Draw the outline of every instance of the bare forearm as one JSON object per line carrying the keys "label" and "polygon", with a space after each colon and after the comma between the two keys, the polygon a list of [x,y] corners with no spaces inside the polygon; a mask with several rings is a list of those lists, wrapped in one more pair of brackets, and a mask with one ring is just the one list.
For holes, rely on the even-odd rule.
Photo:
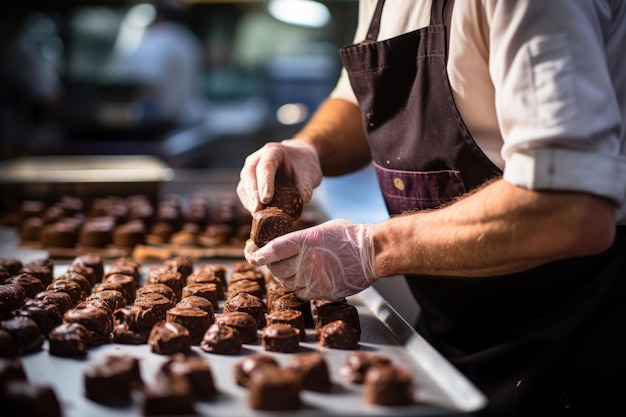
{"label": "bare forearm", "polygon": [[607,201],[594,196],[571,193],[539,192],[516,187],[502,180],[497,180],[478,191],[442,209],[431,211],[397,216],[377,225],[375,229],[376,265],[378,272],[385,276],[401,274],[415,274],[476,277],[510,273],[530,268],[547,262],[574,256],[584,256],[604,251],[614,238],[614,207]]}
{"label": "bare forearm", "polygon": [[322,104],[306,126],[294,137],[301,138],[314,145],[318,153],[324,175],[331,176],[343,175],[363,167],[371,160],[369,149],[363,129],[359,108],[352,103],[339,99],[329,99]]}

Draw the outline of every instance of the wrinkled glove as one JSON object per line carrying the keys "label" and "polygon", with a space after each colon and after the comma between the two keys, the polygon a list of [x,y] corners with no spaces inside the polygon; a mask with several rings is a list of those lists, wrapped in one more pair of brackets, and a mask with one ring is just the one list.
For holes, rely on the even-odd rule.
{"label": "wrinkled glove", "polygon": [[240,180],[237,186],[237,194],[246,210],[253,213],[262,208],[271,201],[274,194],[274,182],[277,170],[282,167],[288,177],[292,178],[297,189],[305,204],[311,200],[314,189],[321,183],[322,173],[317,152],[313,146],[297,139],[293,139],[280,142],[270,142],[247,157],[240,173]]}
{"label": "wrinkled glove", "polygon": [[332,220],[319,225],[290,233],[276,238],[259,249],[251,240],[246,243],[245,253],[246,259],[254,265],[267,265],[271,273],[282,286],[295,291],[296,295],[304,300],[319,299],[334,300],[358,293],[373,284],[378,279],[375,268],[375,255],[372,224],[357,224],[344,220]]}

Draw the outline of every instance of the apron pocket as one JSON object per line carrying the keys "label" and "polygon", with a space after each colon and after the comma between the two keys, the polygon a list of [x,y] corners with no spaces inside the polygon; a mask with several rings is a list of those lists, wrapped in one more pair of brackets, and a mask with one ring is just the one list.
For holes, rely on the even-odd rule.
{"label": "apron pocket", "polygon": [[449,170],[422,172],[386,169],[375,163],[374,164],[380,188],[390,214],[397,214],[412,210],[434,209],[453,200],[453,199],[467,192],[459,170]]}

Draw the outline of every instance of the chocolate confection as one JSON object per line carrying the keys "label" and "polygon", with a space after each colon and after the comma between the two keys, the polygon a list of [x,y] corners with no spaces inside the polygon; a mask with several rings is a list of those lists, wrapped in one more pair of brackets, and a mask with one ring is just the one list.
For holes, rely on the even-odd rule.
{"label": "chocolate confection", "polygon": [[78,357],[86,355],[89,347],[89,332],[86,327],[79,323],[62,323],[51,330],[48,335],[49,345],[49,354],[64,357]]}
{"label": "chocolate confection", "polygon": [[270,355],[261,353],[257,353],[248,356],[234,365],[234,379],[237,384],[243,387],[248,387],[251,375],[256,371],[266,366],[276,367],[277,368],[280,366],[276,359]]}
{"label": "chocolate confection", "polygon": [[53,271],[50,267],[43,265],[24,265],[24,266],[19,273],[25,273],[37,277],[41,282],[44,287],[45,287],[51,283],[53,279]]}
{"label": "chocolate confection", "polygon": [[133,248],[135,245],[144,244],[146,240],[147,232],[144,222],[140,220],[131,220],[126,223],[115,227],[112,234],[112,241],[115,246],[123,248]]}
{"label": "chocolate confection", "polygon": [[167,311],[166,318],[166,322],[175,322],[180,324],[187,328],[193,345],[199,345],[202,340],[204,335],[212,323],[209,320],[208,313],[197,308],[191,307],[181,307],[175,306]]}
{"label": "chocolate confection", "polygon": [[46,287],[46,291],[63,292],[69,295],[73,305],[75,305],[82,300],[83,295],[83,291],[79,283],[71,280],[62,279],[54,279],[50,285]]}
{"label": "chocolate confection", "polygon": [[0,321],[0,328],[8,332],[12,337],[19,354],[22,355],[37,352],[42,349],[44,338],[36,322],[31,318],[24,316],[16,316],[12,318]]}
{"label": "chocolate confection", "polygon": [[158,322],[151,330],[148,340],[148,345],[153,353],[164,355],[171,355],[177,353],[188,353],[191,349],[191,337],[188,329],[181,324],[173,322]]}
{"label": "chocolate confection", "polygon": [[169,299],[162,295],[157,293],[146,293],[144,294],[138,295],[134,302],[134,306],[139,307],[143,309],[153,309],[154,312],[158,321],[166,321],[166,315],[167,311],[175,305]]}
{"label": "chocolate confection", "polygon": [[88,278],[85,276],[77,272],[68,271],[60,275],[53,279],[53,284],[57,280],[72,281],[78,284],[81,290],[81,299],[87,296],[91,291],[92,286]]}
{"label": "chocolate confection", "polygon": [[260,270],[256,269],[251,269],[243,271],[234,271],[231,275],[228,281],[229,286],[234,284],[242,280],[249,281],[253,281],[259,284],[264,292],[266,291],[266,278],[264,274]]}
{"label": "chocolate confection", "polygon": [[73,304],[69,294],[59,291],[50,291],[46,290],[36,294],[35,299],[36,299],[48,304],[54,304],[58,309],[62,317],[65,313],[65,312],[73,307]]}
{"label": "chocolate confection", "polygon": [[113,242],[113,231],[116,225],[115,217],[110,216],[105,216],[101,217],[89,218],[81,228],[80,228],[78,236],[78,243],[87,248],[105,248]]}
{"label": "chocolate confection", "polygon": [[0,319],[7,319],[13,316],[13,312],[21,307],[24,303],[26,299],[26,293],[23,287],[17,284],[0,284]]}
{"label": "chocolate confection", "polygon": [[18,356],[17,348],[13,339],[10,333],[3,329],[0,329],[0,358],[14,358]]}
{"label": "chocolate confection", "polygon": [[4,387],[3,415],[12,416],[45,417],[61,417],[62,413],[61,406],[55,392],[52,387],[46,384],[36,384],[23,381],[11,381]]}
{"label": "chocolate confection", "polygon": [[199,266],[196,270],[198,272],[211,273],[217,276],[225,285],[226,281],[226,276],[228,269],[227,265],[223,264],[207,263],[208,264],[203,264]]}
{"label": "chocolate confection", "polygon": [[73,263],[68,266],[66,273],[71,274],[69,273],[74,273],[82,276],[86,279],[88,283],[88,287],[90,288],[96,283],[95,272],[92,268],[86,265],[79,263]]}
{"label": "chocolate confection", "polygon": [[299,348],[300,336],[300,331],[297,329],[287,324],[281,323],[269,325],[264,328],[261,337],[262,348],[267,351],[290,353],[296,352]]}
{"label": "chocolate confection", "polygon": [[328,391],[332,386],[328,365],[322,353],[318,352],[310,353],[299,353],[290,357],[285,364],[285,368],[296,370],[300,375],[303,389],[306,390],[321,392]]}
{"label": "chocolate confection", "polygon": [[161,265],[148,268],[146,282],[148,284],[164,284],[168,286],[172,289],[178,300],[182,299],[182,289],[186,284],[186,280],[183,280],[182,275],[178,272]]}
{"label": "chocolate confection", "polygon": [[0,283],[2,283],[7,279],[14,275],[15,274],[10,273],[4,266],[0,265]]}
{"label": "chocolate confection", "polygon": [[369,368],[376,366],[387,366],[393,364],[390,358],[378,354],[368,353],[361,351],[352,352],[346,356],[345,364],[339,369],[339,374],[342,380],[349,383],[363,384],[365,377],[365,375]]}
{"label": "chocolate confection", "polygon": [[350,350],[355,350],[359,349],[358,337],[355,330],[345,322],[342,320],[335,320],[321,327],[319,331],[319,345],[323,347],[330,348]]}
{"label": "chocolate confection", "polygon": [[298,373],[291,369],[284,369],[276,367],[265,366],[252,373],[248,385],[249,390],[248,403],[251,408],[257,410],[275,411],[286,410],[295,410],[301,407],[301,400],[300,396],[301,388],[300,377]]}
{"label": "chocolate confection", "polygon": [[267,326],[280,323],[289,325],[299,330],[300,334],[300,339],[305,341],[306,337],[305,322],[301,311],[285,309],[286,310],[276,310],[272,312],[266,316]]}
{"label": "chocolate confection", "polygon": [[110,283],[116,283],[121,285],[124,290],[125,297],[128,304],[132,304],[136,297],[136,283],[134,278],[130,275],[116,273],[114,274],[109,274],[103,279],[103,284]]}
{"label": "chocolate confection", "polygon": [[230,326],[238,330],[242,340],[242,343],[255,343],[258,339],[258,324],[255,318],[243,311],[235,311],[233,312],[225,312],[219,315],[215,318],[215,322],[220,325]]}
{"label": "chocolate confection", "polygon": [[324,325],[337,320],[341,320],[347,324],[355,330],[357,338],[359,340],[361,332],[360,321],[358,311],[355,306],[344,302],[333,302],[327,304],[321,305],[317,307],[317,311],[315,329],[315,335],[316,339],[319,339],[319,332]]}
{"label": "chocolate confection", "polygon": [[88,296],[85,301],[99,300],[106,304],[109,311],[113,312],[118,309],[126,306],[126,299],[123,294],[123,293],[118,290],[114,289],[105,289],[108,288],[104,285],[94,287],[93,293]]}
{"label": "chocolate confection", "polygon": [[278,174],[274,195],[267,207],[275,207],[280,209],[289,215],[294,221],[301,216],[303,208],[303,201],[297,189],[293,184],[292,180],[282,173],[282,175]]}
{"label": "chocolate confection", "polygon": [[98,307],[94,305],[84,305],[80,307],[75,307],[69,310],[65,313],[63,318],[64,322],[73,323],[79,323],[85,326],[89,332],[89,342],[90,346],[95,346],[110,342],[112,336],[113,324],[113,319],[111,314],[104,308]]}
{"label": "chocolate confection", "polygon": [[148,238],[150,242],[157,243],[165,243],[169,242],[172,236],[176,231],[176,227],[172,224],[168,222],[160,221],[151,226],[149,231],[150,237]]}
{"label": "chocolate confection", "polygon": [[72,260],[72,265],[83,265],[89,267],[93,270],[95,282],[93,283],[102,281],[104,274],[104,265],[102,257],[98,254],[94,253],[85,253],[79,255]]}
{"label": "chocolate confection", "polygon": [[176,306],[183,307],[199,308],[199,309],[204,311],[208,314],[209,322],[212,323],[215,321],[215,311],[212,303],[207,299],[203,297],[194,295],[189,295],[191,296],[184,297],[181,301],[176,304]]}
{"label": "chocolate confection", "polygon": [[145,294],[152,293],[156,293],[164,296],[168,299],[173,303],[177,303],[177,297],[173,290],[168,286],[164,284],[147,284],[137,289],[137,297],[140,297]]}
{"label": "chocolate confection", "polygon": [[113,332],[113,342],[124,344],[143,344],[147,343],[150,332],[152,328],[158,321],[152,309],[144,309],[135,306],[131,307],[117,309],[113,314],[114,323]]}
{"label": "chocolate confection", "polygon": [[92,294],[108,291],[114,291],[120,294],[124,301],[124,305],[128,304],[127,301],[128,295],[126,294],[126,290],[122,282],[115,281],[114,279],[110,281],[97,283],[92,290]]}
{"label": "chocolate confection", "polygon": [[200,346],[203,351],[211,353],[231,355],[241,353],[243,342],[238,330],[230,326],[214,323],[209,328],[202,339]]}
{"label": "chocolate confection", "polygon": [[209,242],[213,245],[224,245],[229,244],[230,238],[233,234],[234,230],[234,226],[229,223],[208,223],[204,229],[204,233],[203,234]]}
{"label": "chocolate confection", "polygon": [[21,222],[19,229],[19,233],[20,237],[23,242],[40,242],[41,232],[45,224],[43,218],[39,217],[30,217]]}
{"label": "chocolate confection", "polygon": [[267,307],[271,307],[276,300],[284,295],[295,292],[291,290],[284,287],[272,280],[266,286],[267,290],[266,293]]}
{"label": "chocolate confection", "polygon": [[47,224],[42,228],[40,235],[40,242],[45,247],[72,248],[74,247],[78,241],[80,223],[72,219],[61,219],[53,223]]}
{"label": "chocolate confection", "polygon": [[365,375],[364,386],[364,402],[372,404],[390,406],[410,405],[414,403],[413,388],[413,383],[411,373],[407,368],[396,366],[375,366],[369,368]]}
{"label": "chocolate confection", "polygon": [[0,264],[10,275],[14,275],[18,274],[23,267],[24,266],[21,260],[17,258],[13,257],[5,257],[0,259]]}
{"label": "chocolate confection", "polygon": [[228,291],[229,297],[233,297],[238,294],[245,293],[258,297],[259,299],[263,299],[265,296],[265,292],[262,286],[257,282],[250,280],[244,279],[246,280],[239,280],[236,282],[229,282]]}
{"label": "chocolate confection", "polygon": [[184,298],[192,295],[199,296],[205,298],[211,302],[215,311],[217,311],[219,307],[217,289],[217,285],[212,283],[193,283],[185,286],[182,290],[182,298]]}
{"label": "chocolate confection", "polygon": [[262,300],[255,296],[245,293],[240,293],[226,300],[223,306],[223,312],[242,311],[247,313],[256,319],[259,328],[263,328],[266,322],[265,317],[266,307]]}
{"label": "chocolate confection", "polygon": [[95,307],[97,308],[104,309],[108,314],[112,314],[114,310],[111,310],[110,306],[111,305],[104,300],[100,299],[91,299],[89,300],[84,300],[78,303],[74,308],[83,309],[89,307]]}
{"label": "chocolate confection", "polygon": [[12,381],[28,381],[22,362],[19,357],[11,357],[7,358],[0,358],[0,397],[1,399],[1,394],[8,383]]}
{"label": "chocolate confection", "polygon": [[273,301],[271,305],[271,311],[284,310],[296,310],[301,312],[303,317],[304,323],[306,328],[314,328],[314,322],[310,302],[309,300],[304,300],[300,298],[293,292],[289,292]]}
{"label": "chocolate confection", "polygon": [[187,285],[209,283],[216,285],[217,299],[221,300],[225,299],[225,290],[226,286],[222,279],[212,272],[206,272],[201,270],[197,270],[190,274],[187,278],[186,283]]}
{"label": "chocolate confection", "polygon": [[17,315],[29,317],[36,322],[42,334],[46,337],[51,330],[62,322],[62,316],[55,304],[46,303],[40,300],[29,298],[25,302],[19,311]]}
{"label": "chocolate confection", "polygon": [[167,375],[176,375],[184,377],[189,381],[191,388],[196,399],[204,399],[214,397],[218,392],[214,381],[212,369],[208,362],[200,356],[186,356],[181,354],[172,355],[161,367],[161,372]]}
{"label": "chocolate confection", "polygon": [[293,227],[292,218],[287,214],[281,210],[276,208],[271,207],[269,208],[261,209],[253,214],[250,234],[250,238],[258,247],[262,247],[270,241],[277,237],[293,231]]}
{"label": "chocolate confection", "polygon": [[107,354],[85,368],[83,372],[84,391],[86,397],[93,401],[104,404],[121,405],[126,404],[130,402],[133,389],[140,389],[143,385],[138,360],[131,356],[122,354],[118,355],[114,354]]}
{"label": "chocolate confection", "polygon": [[134,277],[136,285],[138,286],[140,285],[141,273],[143,268],[141,263],[133,258],[125,257],[117,258],[105,269],[104,276],[111,274],[118,273],[130,275]]}
{"label": "chocolate confection", "polygon": [[183,415],[192,415],[196,414],[194,399],[194,393],[188,378],[175,374],[170,374],[158,373],[153,382],[144,389],[141,404],[142,416]]}
{"label": "chocolate confection", "polygon": [[40,279],[33,275],[26,273],[21,273],[8,278],[3,282],[6,284],[16,284],[22,286],[26,295],[26,297],[33,298],[38,292],[43,291],[44,287]]}
{"label": "chocolate confection", "polygon": [[32,260],[24,264],[23,267],[27,267],[36,266],[34,267],[43,266],[49,268],[51,273],[54,271],[54,262],[51,258],[45,257],[44,258],[40,258]]}
{"label": "chocolate confection", "polygon": [[189,257],[181,256],[178,256],[165,260],[163,264],[164,266],[173,270],[181,274],[182,279],[186,281],[187,277],[193,272],[194,266],[193,261]]}

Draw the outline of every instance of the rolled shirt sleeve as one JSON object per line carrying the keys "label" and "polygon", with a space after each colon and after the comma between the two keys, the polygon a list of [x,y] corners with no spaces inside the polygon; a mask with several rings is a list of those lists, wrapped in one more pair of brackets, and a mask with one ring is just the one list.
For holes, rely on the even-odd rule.
{"label": "rolled shirt sleeve", "polygon": [[[505,161],[504,179],[514,184],[532,189],[546,189],[587,192],[606,197],[622,207],[626,193],[626,160],[624,156],[623,129],[624,110],[619,107],[624,94],[624,76],[611,71],[611,60],[622,59],[607,52],[606,43],[621,30],[623,36],[624,20],[617,24],[608,2],[583,0],[554,0],[543,2],[528,0],[490,1],[491,24],[490,39],[491,44],[490,71],[495,84],[497,116],[503,139],[502,155]],[[624,218],[623,206],[620,214]]]}

